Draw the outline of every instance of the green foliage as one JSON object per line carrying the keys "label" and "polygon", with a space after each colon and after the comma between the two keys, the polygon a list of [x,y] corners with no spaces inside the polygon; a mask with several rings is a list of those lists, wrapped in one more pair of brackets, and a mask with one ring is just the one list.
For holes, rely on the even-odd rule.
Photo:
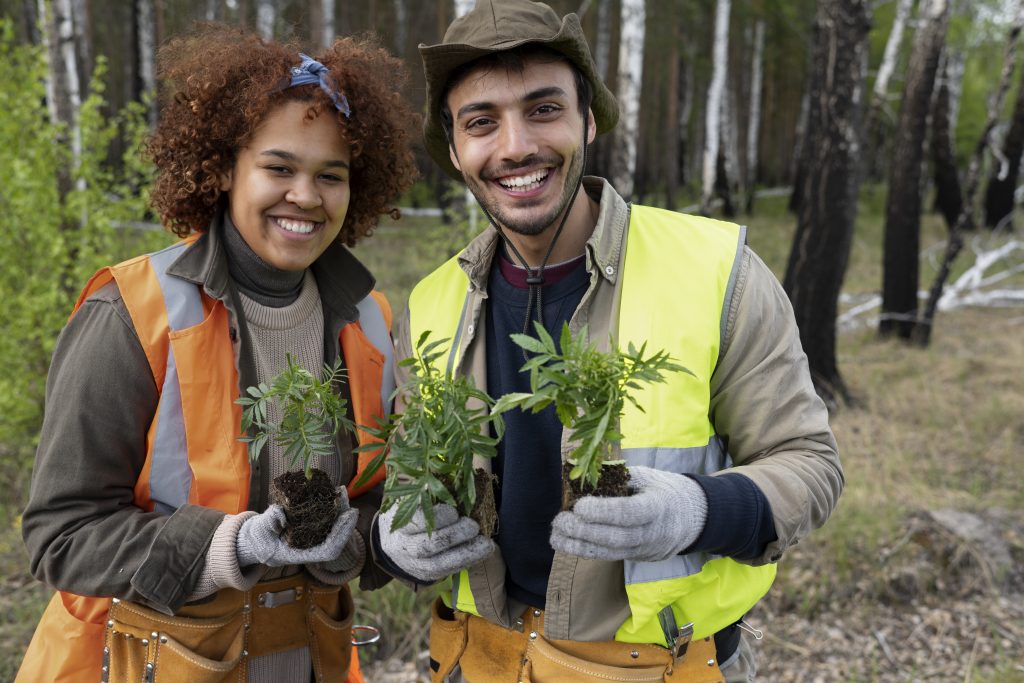
{"label": "green foliage", "polygon": [[438,503],[448,503],[465,515],[470,515],[476,501],[473,457],[492,458],[496,455],[496,445],[504,433],[504,421],[491,408],[495,401],[484,391],[476,388],[471,378],[451,375],[439,369],[437,361],[447,353],[448,338],[428,343],[430,331],[420,335],[414,356],[400,361],[400,366],[409,367],[410,379],[396,390],[395,396],[402,396],[405,406],[403,413],[390,415],[379,427],[365,430],[387,444],[370,464],[355,486],[365,483],[387,458],[387,472],[382,510],[399,505],[391,527],[394,531],[408,524],[418,509],[423,509],[428,533],[436,527],[432,507]]}
{"label": "green foliage", "polygon": [[[335,393],[334,384],[346,376],[339,357],[333,366],[325,364],[321,380],[298,364],[288,353],[286,366],[268,385],[264,383],[246,388],[247,395],[236,400],[243,408],[241,428],[244,433],[238,440],[248,444],[249,461],[255,462],[266,443],[271,439],[284,449],[284,457],[292,467],[301,462],[307,479],[311,478],[311,461],[314,456],[326,457],[335,454],[335,440],[342,427],[354,432],[356,427],[347,416],[347,401]],[[280,410],[281,420],[275,423],[268,420],[268,408],[272,403]]]}
{"label": "green foliage", "polygon": [[570,440],[577,445],[568,457],[574,466],[570,473],[570,479],[583,478],[583,484],[592,488],[598,484],[602,464],[616,458],[617,448],[623,437],[618,425],[627,400],[643,412],[632,393],[648,383],[664,382],[664,372],[694,373],[672,361],[664,350],[645,358],[646,342],[638,350],[631,341],[626,352],[619,350],[603,352],[588,342],[586,326],[578,335],[572,335],[567,324],[563,325],[558,349],[550,335],[540,323],[535,323],[538,339],[522,334],[511,335],[513,341],[532,355],[520,371],[530,371],[531,393],[506,394],[497,401],[494,412],[501,413],[516,407],[536,413],[553,403],[561,424],[570,430]]}
{"label": "green foliage", "polygon": [[[46,105],[46,59],[38,46],[16,44],[11,23],[0,18],[0,105],[5,113],[0,119],[0,212],[3,216],[3,228],[0,232],[0,291],[4,291],[4,313],[0,327],[0,414],[0,452],[27,466],[42,418],[45,378],[56,338],[72,310],[78,291],[98,268],[168,242],[166,235],[151,231],[140,240],[135,231],[114,229],[119,225],[137,223],[145,219],[149,168],[138,159],[136,149],[146,129],[138,107],[131,107],[112,118],[102,115],[105,69],[100,60],[79,114],[82,153],[77,165],[68,146],[66,128],[51,122]],[[120,171],[112,168],[107,157],[111,140],[119,133],[135,141]],[[70,190],[62,196],[58,179],[61,172],[70,177]]]}

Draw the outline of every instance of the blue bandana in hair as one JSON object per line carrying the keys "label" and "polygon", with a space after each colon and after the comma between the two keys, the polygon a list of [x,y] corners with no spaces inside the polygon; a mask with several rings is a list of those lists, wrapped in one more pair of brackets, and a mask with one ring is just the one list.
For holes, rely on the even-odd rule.
{"label": "blue bandana in hair", "polygon": [[350,107],[344,94],[337,93],[328,83],[327,78],[329,71],[324,65],[306,54],[300,53],[301,62],[298,66],[292,67],[290,83],[286,87],[293,87],[302,85],[317,84],[331,99],[338,111],[342,113],[346,118],[350,118]]}

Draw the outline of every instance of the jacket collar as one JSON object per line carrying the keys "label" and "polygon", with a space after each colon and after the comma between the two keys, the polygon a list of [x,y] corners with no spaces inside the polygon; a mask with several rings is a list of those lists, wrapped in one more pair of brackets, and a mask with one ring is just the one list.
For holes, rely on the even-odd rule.
{"label": "jacket collar", "polygon": [[[616,281],[629,210],[628,205],[606,179],[585,175],[582,189],[592,198],[599,202],[599,213],[596,225],[586,244],[588,272],[596,271],[613,285]],[[474,288],[485,292],[492,261],[501,239],[492,225],[471,241],[458,257],[460,266],[466,273]]]}
{"label": "jacket collar", "polygon": [[[343,320],[352,321],[358,318],[356,305],[371,292],[375,285],[374,277],[359,260],[340,243],[334,241],[311,266],[324,307]],[[214,219],[209,227],[168,269],[168,273],[201,286],[210,297],[227,303],[233,285],[229,276],[221,232],[224,228],[224,215],[221,211]]]}

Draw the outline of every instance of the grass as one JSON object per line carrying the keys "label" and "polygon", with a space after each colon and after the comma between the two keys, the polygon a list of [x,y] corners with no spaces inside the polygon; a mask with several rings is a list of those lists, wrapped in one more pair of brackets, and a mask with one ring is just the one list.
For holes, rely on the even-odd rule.
{"label": "grass", "polygon": [[[1017,309],[970,309],[939,313],[931,347],[923,350],[877,339],[872,328],[842,334],[838,351],[840,368],[851,389],[864,403],[859,409],[842,409],[832,418],[847,478],[847,488],[829,524],[800,543],[782,564],[772,599],[782,610],[812,616],[848,603],[857,597],[880,601],[885,589],[879,558],[904,535],[907,518],[918,510],[943,507],[977,510],[996,507],[1024,513],[1020,458],[1024,443],[1024,311]],[[11,680],[49,592],[29,577],[16,516],[27,495],[28,472],[0,461],[0,481],[12,492],[0,509],[0,680]],[[440,226],[436,220],[410,216],[385,225],[355,253],[372,268],[398,315],[414,282],[466,243],[468,230],[464,225]],[[432,590],[415,593],[394,582],[383,590],[367,593],[356,591],[357,621],[383,628],[383,640],[361,653],[366,659],[393,656],[410,662],[425,646]],[[883,188],[867,187],[864,192],[845,288],[851,292],[876,292],[880,289]],[[785,210],[785,198],[760,200],[756,215],[747,219],[750,243],[780,277],[785,266],[795,222]],[[976,680],[1021,681],[1019,649],[1005,648],[975,665]],[[922,242],[933,245],[944,236],[941,219],[930,214],[924,218]],[[933,270],[926,257],[922,263],[922,286],[929,286]],[[882,672],[850,676],[857,681],[887,680]],[[961,273],[969,260],[962,256],[956,270]]]}

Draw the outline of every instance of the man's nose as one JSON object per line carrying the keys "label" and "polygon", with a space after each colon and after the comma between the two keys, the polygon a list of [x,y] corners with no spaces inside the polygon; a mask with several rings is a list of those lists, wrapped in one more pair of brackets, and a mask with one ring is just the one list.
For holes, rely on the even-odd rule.
{"label": "man's nose", "polygon": [[520,161],[538,152],[538,146],[536,142],[536,137],[528,124],[520,118],[510,118],[504,122],[499,131],[499,150],[502,158],[512,161]]}

